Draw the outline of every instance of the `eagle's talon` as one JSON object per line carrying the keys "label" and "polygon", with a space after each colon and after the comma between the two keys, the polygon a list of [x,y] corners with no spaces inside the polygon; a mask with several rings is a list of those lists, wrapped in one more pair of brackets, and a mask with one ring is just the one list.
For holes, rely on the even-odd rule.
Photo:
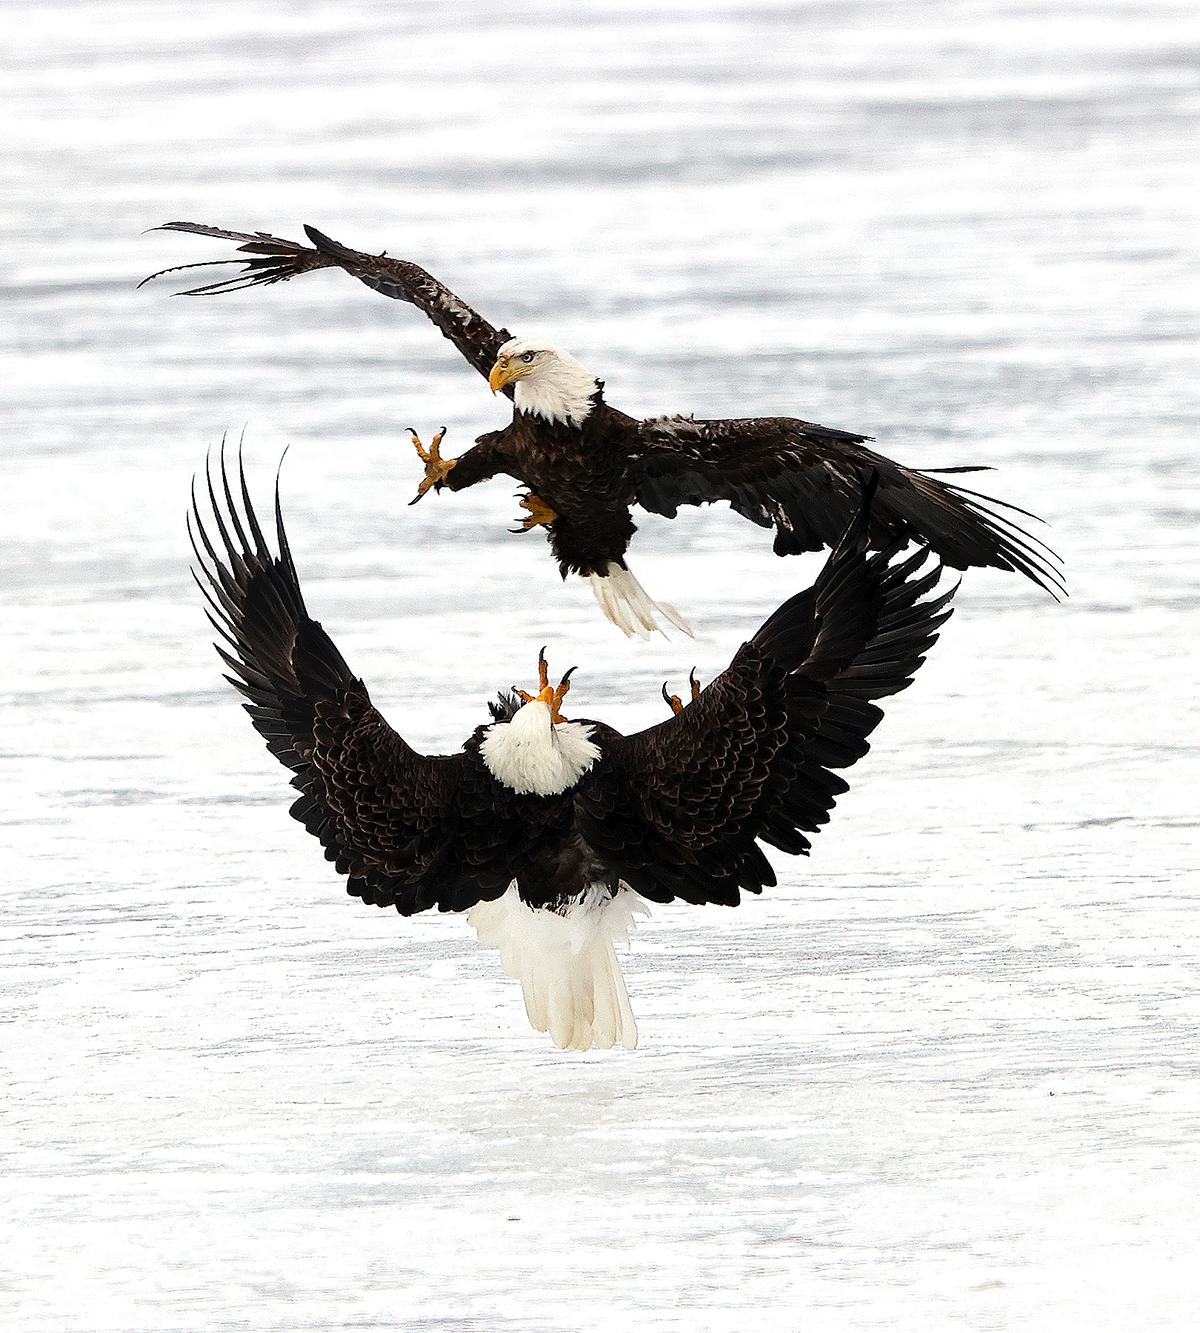
{"label": "eagle's talon", "polygon": [[558,518],[557,512],[552,509],[539,497],[531,493],[518,498],[520,507],[528,511],[529,516],[520,522],[520,527],[508,530],[513,533],[527,532],[540,525],[549,526]]}
{"label": "eagle's talon", "polygon": [[425,477],[419,484],[417,494],[409,504],[416,504],[434,485],[439,486],[456,465],[458,459],[441,459],[440,446],[446,432],[445,426],[433,437],[429,449],[425,449],[415,429],[408,427],[413,444],[421,461],[425,464]]}
{"label": "eagle's talon", "polygon": [[548,664],[545,657],[545,647],[539,651],[538,665],[539,669],[539,693],[534,695],[515,687],[514,692],[524,703],[539,702],[547,703],[551,710],[551,722],[556,725],[566,721],[560,710],[561,704],[570,688],[570,678],[577,667],[572,667],[564,675],[557,686],[551,686],[549,682]]}
{"label": "eagle's talon", "polygon": [[[679,696],[668,692],[666,682],[661,686],[661,695],[676,716],[680,713],[686,705],[682,701]],[[690,702],[694,701],[701,691],[701,686],[693,668],[689,675],[689,680],[691,692]]]}

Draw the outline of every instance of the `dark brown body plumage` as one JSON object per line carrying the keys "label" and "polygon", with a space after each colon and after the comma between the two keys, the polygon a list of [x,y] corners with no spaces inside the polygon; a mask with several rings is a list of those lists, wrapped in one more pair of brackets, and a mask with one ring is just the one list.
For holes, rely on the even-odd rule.
{"label": "dark brown body plumage", "polygon": [[[519,794],[493,776],[479,750],[489,729],[481,726],[454,756],[419,755],[383,719],[325,631],[307,614],[276,499],[277,555],[270,551],[241,478],[237,496],[223,469],[209,488],[211,520],[194,508],[194,538],[214,622],[225,642],[220,650],[256,727],[301,793],[291,811],[321,842],[352,895],[407,915],[434,907],[455,912],[501,896],[512,882],[529,906],[555,908],[577,899],[587,888],[628,886],[652,901],[737,904],[742,890],[758,893],[776,877],[758,842],[803,855],[847,784],[836,772],[861,758],[883,713],[873,701],[906,688],[948,614],[949,593],[926,599],[941,571],[922,572],[927,549],[895,563],[891,549],[867,557],[865,508],[812,586],[779,608],[716,679],[674,717],[632,736],[588,722],[600,755],[573,784],[552,795]],[[508,722],[521,704],[510,694],[491,707],[496,722]]]}
{"label": "dark brown body plumage", "polygon": [[[509,428],[483,435],[441,484],[455,491],[502,472],[519,480],[558,514],[548,533],[563,572],[602,573],[609,563],[621,564],[635,528],[628,512],[631,504],[673,518],[681,506],[727,501],[735,512],[775,532],[774,551],[781,555],[830,548],[856,514],[867,480],[879,477],[868,537],[873,548],[908,540],[928,545],[953,569],[984,566],[1019,572],[1056,595],[1064,588],[1056,556],[1019,526],[1012,516],[1034,517],[1005,503],[905,467],[866,447],[869,437],[792,418],[768,417],[702,421],[676,415],[637,421],[606,404],[599,381],[593,412],[581,426],[567,426],[517,411]],[[239,242],[247,268],[235,277],[189,290],[196,295],[274,283],[320,268],[338,267],[382,294],[417,306],[485,378],[510,333],[494,327],[417,264],[355,251],[306,226],[312,248],[263,233],[243,233],[177,221],[164,228]],[[940,469],[951,473],[987,470],[970,466]]]}
{"label": "dark brown body plumage", "polygon": [[624,565],[624,554],[636,529],[628,510],[636,497],[628,475],[629,460],[637,442],[637,421],[603,403],[602,390],[597,390],[592,411],[580,427],[544,420],[515,410],[512,424],[503,430],[482,435],[474,447],[461,456],[443,484],[450,490],[461,490],[499,472],[523,482],[558,514],[549,528],[550,541],[562,573],[603,574],[610,563]]}

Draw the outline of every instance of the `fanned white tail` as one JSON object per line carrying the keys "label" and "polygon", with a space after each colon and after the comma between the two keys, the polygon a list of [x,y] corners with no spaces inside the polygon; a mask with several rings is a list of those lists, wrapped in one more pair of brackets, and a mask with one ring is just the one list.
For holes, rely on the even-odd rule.
{"label": "fanned white tail", "polygon": [[605,616],[628,636],[637,636],[648,640],[652,631],[665,632],[656,618],[656,613],[690,637],[694,637],[691,628],[677,610],[668,604],[655,602],[645,591],[629,569],[610,562],[603,574],[591,574],[587,576],[595,596]]}
{"label": "fanned white tail", "polygon": [[603,886],[591,890],[563,914],[529,907],[520,900],[514,883],[497,901],[479,903],[467,917],[482,944],[499,948],[504,971],[521,982],[527,1014],[535,1031],[548,1032],[558,1048],[585,1051],[594,1045],[607,1050],[619,1042],[625,1049],[636,1049],[637,1028],[614,947],[617,942],[627,944],[635,925],[634,914],[649,915],[649,906],[634,892],[622,888],[611,899]]}

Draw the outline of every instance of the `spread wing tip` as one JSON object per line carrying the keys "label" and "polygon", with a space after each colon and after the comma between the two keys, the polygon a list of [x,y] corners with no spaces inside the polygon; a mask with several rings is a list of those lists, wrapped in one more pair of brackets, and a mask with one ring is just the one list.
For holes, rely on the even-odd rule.
{"label": "spread wing tip", "polygon": [[971,528],[951,535],[961,538],[965,559],[958,559],[948,543],[943,543],[939,552],[951,567],[962,569],[975,565],[1019,573],[1059,601],[1068,596],[1063,560],[1052,548],[1000,511],[1014,513],[1038,523],[1046,523],[1040,517],[1015,505],[975,491],[947,484],[946,488],[955,498],[972,520]]}
{"label": "spread wing tip", "polygon": [[245,233],[190,222],[172,221],[147,230],[179,232],[238,242],[238,251],[255,257],[243,259],[237,257],[172,266],[156,272],[139,282],[138,287],[163,276],[196,268],[236,263],[244,264],[242,271],[224,280],[192,288],[174,294],[196,296],[232,291],[284,281],[303,272],[332,265],[335,261],[326,255],[296,242],[276,237],[266,232]]}

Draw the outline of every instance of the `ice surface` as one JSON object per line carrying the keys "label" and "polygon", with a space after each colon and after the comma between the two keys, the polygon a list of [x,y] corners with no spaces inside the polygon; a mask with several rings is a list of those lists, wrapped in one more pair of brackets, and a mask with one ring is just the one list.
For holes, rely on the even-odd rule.
{"label": "ice surface", "polygon": [[[7,1333],[366,1329],[730,1331],[1193,1330],[1200,1296],[1196,940],[1198,512],[1194,378],[1196,248],[1194,12],[1169,3],[620,3],[606,5],[101,3],[18,4],[6,91],[3,374],[6,915],[0,1325]],[[170,299],[171,283],[133,290],[146,272],[229,248],[146,228],[177,217],[298,237],[306,220],[341,240],[417,259],[499,325],[550,336],[606,379],[611,401],[637,415],[789,413],[875,434],[883,450],[913,465],[997,464],[982,487],[1045,516],[1073,589],[1061,607],[1013,577],[975,572],[918,683],[895,701],[809,862],[782,862],[780,888],[736,910],[658,907],[623,960],[643,1044],[638,1052],[563,1056],[527,1028],[518,989],[460,919],[402,919],[352,902],[287,809],[288,786],[223,683],[188,572],[183,517],[189,480],[221,433],[245,430],[255,495],[266,500],[284,444],[283,499],[309,604],[408,740],[430,751],[457,747],[498,687],[532,682],[538,647],[576,672],[571,706],[629,729],[662,717],[660,682],[709,677],[819,562],[773,559],[766,534],[718,510],[641,520],[632,563],[650,595],[679,605],[698,640],[630,644],[600,618],[583,583],[561,585],[540,538],[505,534],[518,510],[504,482],[406,507],[420,470],[401,427],[448,428],[451,455],[506,412],[420,316],[334,274],[220,299]]]}

